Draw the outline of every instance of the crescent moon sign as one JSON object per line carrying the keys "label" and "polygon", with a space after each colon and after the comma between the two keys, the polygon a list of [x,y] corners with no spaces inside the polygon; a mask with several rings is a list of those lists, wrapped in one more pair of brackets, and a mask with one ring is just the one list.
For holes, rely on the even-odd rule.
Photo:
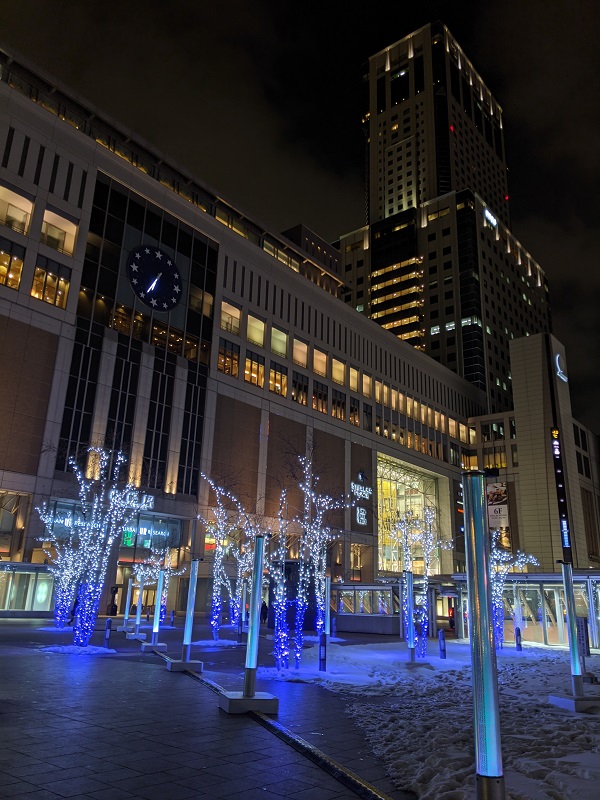
{"label": "crescent moon sign", "polygon": [[561,368],[560,361],[561,356],[558,353],[555,358],[556,372],[557,377],[564,382],[568,382],[568,377]]}

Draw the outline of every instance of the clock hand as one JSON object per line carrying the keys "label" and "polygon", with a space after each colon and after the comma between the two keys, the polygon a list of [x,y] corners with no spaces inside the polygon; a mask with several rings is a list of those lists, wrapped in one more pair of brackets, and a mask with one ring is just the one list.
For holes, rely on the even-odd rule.
{"label": "clock hand", "polygon": [[150,292],[154,289],[159,279],[162,275],[162,272],[157,275],[157,276],[150,286],[147,291]]}

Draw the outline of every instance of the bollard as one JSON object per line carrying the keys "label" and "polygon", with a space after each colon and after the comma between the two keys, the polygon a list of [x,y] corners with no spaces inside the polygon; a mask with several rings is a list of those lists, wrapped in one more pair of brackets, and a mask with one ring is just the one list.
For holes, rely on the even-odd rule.
{"label": "bollard", "polygon": [[337,635],[337,624],[336,617],[332,617],[331,620],[331,637],[336,639]]}
{"label": "bollard", "polygon": [[522,651],[521,631],[519,627],[515,627],[515,636],[516,650],[518,651]]}
{"label": "bollard", "polygon": [[146,616],[146,618],[147,624],[150,620],[150,611],[148,610]]}
{"label": "bollard", "polygon": [[174,626],[175,612],[173,609],[170,614],[170,624],[173,628]]}
{"label": "bollard", "polygon": [[106,648],[108,648],[111,634],[112,624],[112,619],[108,618],[106,621],[105,631],[104,646]]}
{"label": "bollard", "polygon": [[440,629],[438,633],[439,644],[440,656],[441,659],[446,659],[446,651],[445,634],[443,629]]}

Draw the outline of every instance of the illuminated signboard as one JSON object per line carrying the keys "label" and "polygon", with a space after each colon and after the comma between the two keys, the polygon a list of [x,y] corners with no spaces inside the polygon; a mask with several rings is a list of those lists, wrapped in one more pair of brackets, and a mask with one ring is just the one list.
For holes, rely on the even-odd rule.
{"label": "illuminated signboard", "polygon": [[[359,500],[368,500],[372,497],[373,491],[372,487],[365,485],[366,478],[362,470],[359,474],[359,482],[351,482],[350,486],[352,495]],[[356,524],[362,526],[367,526],[367,509],[361,506],[356,506]]]}
{"label": "illuminated signboard", "polygon": [[497,227],[498,224],[496,219],[493,214],[488,210],[490,209],[485,208],[484,210],[484,214],[485,218],[493,227]]}
{"label": "illuminated signboard", "polygon": [[559,379],[566,383],[568,382],[568,376],[564,372],[561,367],[560,362],[560,354],[556,354],[555,358],[556,374]]}
{"label": "illuminated signboard", "polygon": [[556,427],[551,430],[551,443],[554,466],[554,470],[558,508],[561,540],[563,551],[563,557],[565,562],[572,563],[571,544],[565,478],[563,468],[561,445],[559,431]]}

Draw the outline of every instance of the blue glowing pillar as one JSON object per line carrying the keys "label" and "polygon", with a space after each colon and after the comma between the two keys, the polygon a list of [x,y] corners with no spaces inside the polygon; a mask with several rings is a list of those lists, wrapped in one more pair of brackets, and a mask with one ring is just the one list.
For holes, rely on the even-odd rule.
{"label": "blue glowing pillar", "polygon": [[406,637],[411,662],[415,661],[415,651],[416,647],[415,638],[414,609],[414,600],[413,577],[412,571],[404,571],[405,581],[406,603],[406,622],[407,626]]}
{"label": "blue glowing pillar", "polygon": [[143,577],[140,577],[139,584],[138,597],[136,614],[135,633],[137,636],[139,633],[141,624],[142,606],[144,585],[144,581]]}
{"label": "blue glowing pillar", "polygon": [[325,581],[325,612],[324,631],[326,635],[331,635],[331,577],[326,576]]}
{"label": "blue glowing pillar", "polygon": [[567,621],[568,638],[569,646],[573,697],[583,697],[583,679],[577,634],[576,610],[573,585],[572,567],[572,563],[561,562]]}
{"label": "blue glowing pillar", "polygon": [[199,563],[198,559],[194,559],[191,563],[187,605],[183,640],[182,661],[190,661],[192,632],[194,619],[195,602]]}
{"label": "blue glowing pillar", "polygon": [[330,606],[331,584],[331,577],[325,577],[324,604],[324,624],[323,629],[319,637],[319,642],[318,646],[319,650],[319,671],[326,671],[327,653],[327,638],[330,633]]}
{"label": "blue glowing pillar", "polygon": [[471,626],[470,646],[471,650],[474,711],[476,777],[476,792],[479,800],[504,800],[505,794],[502,761],[498,699],[496,653],[495,649],[490,576],[490,539],[486,517],[485,483],[483,471],[463,472],[465,538],[469,615]]}
{"label": "blue glowing pillar", "polygon": [[151,640],[152,645],[158,644],[158,640],[160,624],[160,620],[161,602],[164,583],[164,569],[161,569],[158,576],[156,593],[155,598],[155,609],[153,622],[152,641]]}
{"label": "blue glowing pillar", "polygon": [[257,669],[259,634],[260,630],[260,617],[262,593],[262,575],[263,569],[264,535],[257,535],[255,541],[250,606],[250,613],[248,637],[247,641],[243,697],[255,697],[256,673]]}

